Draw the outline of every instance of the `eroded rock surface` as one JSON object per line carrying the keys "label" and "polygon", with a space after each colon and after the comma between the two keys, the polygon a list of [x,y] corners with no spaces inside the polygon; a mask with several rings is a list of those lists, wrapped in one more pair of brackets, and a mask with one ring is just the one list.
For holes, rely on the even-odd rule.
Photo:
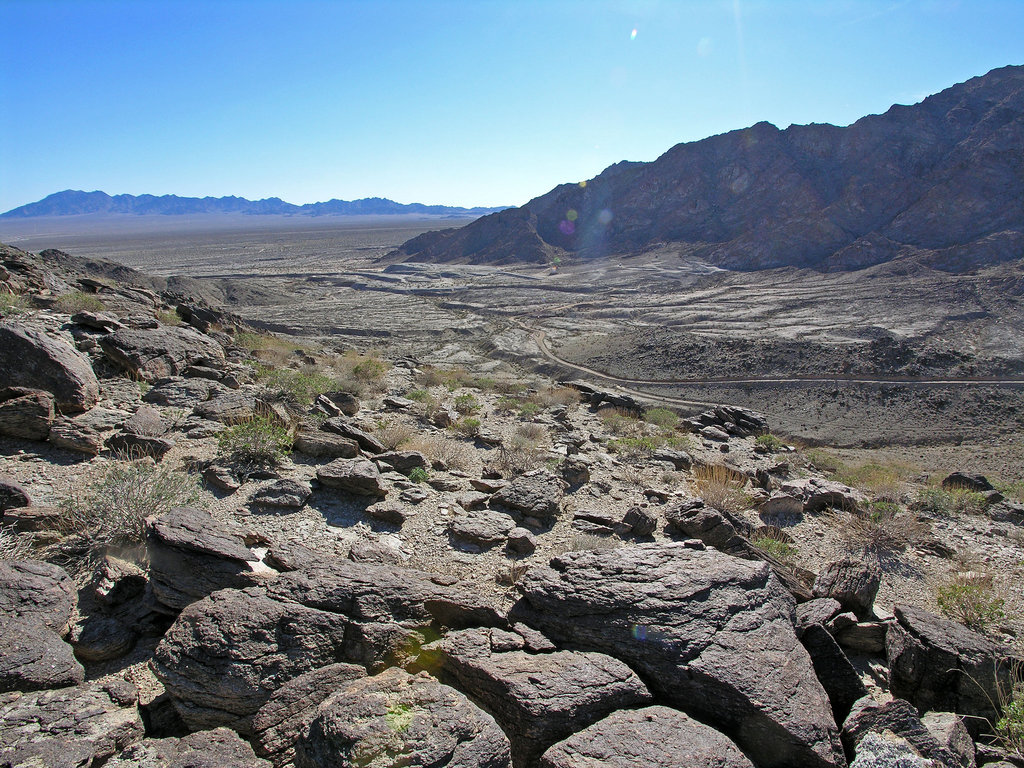
{"label": "eroded rock surface", "polygon": [[99,384],[88,358],[65,341],[48,336],[41,330],[9,322],[0,322],[0,387],[15,386],[43,390],[52,394],[57,408],[70,413],[87,410],[96,403],[99,395]]}
{"label": "eroded rock surface", "polygon": [[555,641],[617,657],[645,676],[659,696],[718,725],[762,766],[821,766],[846,764],[827,696],[814,674],[809,656],[796,638],[793,625],[795,603],[765,564],[741,560],[713,550],[698,551],[681,544],[646,544],[612,550],[573,552],[553,558],[549,567],[532,568],[518,585],[523,595],[509,616],[538,628]]}

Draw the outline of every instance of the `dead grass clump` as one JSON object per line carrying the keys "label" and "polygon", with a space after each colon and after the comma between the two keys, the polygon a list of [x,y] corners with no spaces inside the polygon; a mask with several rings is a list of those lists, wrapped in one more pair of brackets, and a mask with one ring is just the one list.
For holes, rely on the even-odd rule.
{"label": "dead grass clump", "polygon": [[843,465],[836,470],[833,479],[851,487],[860,489],[876,499],[895,501],[901,498],[903,491],[902,485],[905,478],[912,474],[911,468],[896,464],[881,464],[870,462],[854,466]]}
{"label": "dead grass clump", "polygon": [[741,472],[723,464],[706,464],[695,468],[693,485],[696,493],[709,505],[719,510],[738,513],[750,507],[750,497],[743,491],[748,478]]}
{"label": "dead grass clump", "polygon": [[476,452],[472,446],[462,441],[449,439],[435,435],[433,435],[413,441],[406,446],[410,449],[421,452],[432,462],[440,461],[449,469],[461,471],[468,471],[472,469]]}
{"label": "dead grass clump", "polygon": [[163,514],[176,507],[193,505],[199,500],[199,483],[193,475],[145,460],[135,461],[120,461],[110,464],[96,481],[74,491],[60,506],[57,529],[68,537],[59,547],[61,556],[73,570],[87,566],[93,559],[111,548],[131,547],[145,541],[145,518]]}
{"label": "dead grass clump", "polygon": [[540,389],[534,393],[531,393],[527,399],[543,407],[549,407],[557,405],[577,405],[580,401],[580,392],[572,387],[558,386],[551,385]]}
{"label": "dead grass clump", "polygon": [[542,425],[530,422],[518,424],[515,430],[515,435],[523,440],[535,445],[539,445],[546,441],[548,437],[547,429]]}
{"label": "dead grass clump", "polygon": [[930,532],[929,527],[914,515],[904,511],[896,504],[884,502],[877,502],[870,505],[867,510],[848,513],[835,513],[834,523],[845,545],[852,550],[877,555],[885,555],[904,551],[910,546],[925,542]]}
{"label": "dead grass clump", "polygon": [[397,450],[414,440],[418,434],[416,429],[407,423],[392,419],[378,423],[372,434],[389,450]]}
{"label": "dead grass clump", "polygon": [[622,544],[621,540],[613,536],[604,537],[592,534],[578,533],[570,540],[569,551],[599,551],[617,548]]}
{"label": "dead grass clump", "polygon": [[970,571],[955,574],[937,588],[936,597],[941,611],[949,617],[979,632],[985,632],[995,623],[1005,618],[1004,608],[1006,600],[998,594],[991,574]]}
{"label": "dead grass clump", "polygon": [[496,456],[490,463],[491,468],[498,472],[502,478],[511,479],[532,470],[540,468],[545,465],[547,456],[545,451],[521,439],[514,437],[509,441],[501,445],[497,450]]}
{"label": "dead grass clump", "polygon": [[642,431],[642,424],[632,411],[614,407],[600,409],[598,415],[607,431],[617,436],[638,436]]}
{"label": "dead grass clump", "polygon": [[27,533],[18,533],[11,527],[0,527],[0,561],[8,561],[32,559],[34,556],[32,535]]}

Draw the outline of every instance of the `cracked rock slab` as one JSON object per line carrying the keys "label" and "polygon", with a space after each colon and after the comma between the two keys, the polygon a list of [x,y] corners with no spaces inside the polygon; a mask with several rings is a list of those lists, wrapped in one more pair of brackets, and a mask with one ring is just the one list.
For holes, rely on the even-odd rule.
{"label": "cracked rock slab", "polygon": [[639,766],[657,766],[661,768],[753,768],[753,764],[734,743],[721,733],[692,719],[682,712],[663,706],[655,706],[642,709],[619,711],[548,749],[539,762],[540,768],[633,768]]}
{"label": "cracked rock slab", "polygon": [[256,757],[251,746],[236,733],[225,728],[197,732],[181,738],[148,739],[132,746],[106,764],[106,768],[270,768],[270,763]]}
{"label": "cracked rock slab", "polygon": [[391,668],[381,674],[354,682],[339,690],[323,702],[307,733],[297,743],[295,764],[300,768],[318,768],[329,765],[339,768],[383,768],[442,766],[449,768],[509,768],[511,764],[509,741],[492,717],[481,710],[455,689],[443,685],[424,672],[413,676],[398,668]]}
{"label": "cracked rock slab", "polygon": [[686,709],[728,734],[762,768],[843,766],[845,761],[829,701],[794,630],[795,603],[766,563],[741,560],[714,550],[694,550],[683,544],[644,544],[611,550],[572,552],[553,558],[549,567],[532,567],[517,585],[523,595],[510,612],[510,619],[530,624],[555,641],[582,650],[603,652],[623,661],[649,681],[653,692],[665,701]]}

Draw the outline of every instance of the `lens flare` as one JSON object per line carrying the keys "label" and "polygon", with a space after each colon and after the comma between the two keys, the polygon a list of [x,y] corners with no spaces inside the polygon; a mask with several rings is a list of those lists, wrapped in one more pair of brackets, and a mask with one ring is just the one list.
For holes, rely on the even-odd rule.
{"label": "lens flare", "polygon": [[631,41],[636,39],[637,35],[637,30],[635,27],[631,32],[630,37]]}
{"label": "lens flare", "polygon": [[598,215],[598,221],[603,225],[608,225],[611,221],[613,217],[612,210],[605,208],[600,211]]}
{"label": "lens flare", "polygon": [[561,233],[568,236],[574,234],[575,230],[575,225],[572,221],[564,220],[559,223],[559,229]]}
{"label": "lens flare", "polygon": [[571,222],[575,222],[578,217],[578,212],[574,209],[569,209],[566,214],[566,219]]}
{"label": "lens flare", "polygon": [[587,186],[587,182],[585,180],[579,182],[578,185],[580,188],[584,188]]}

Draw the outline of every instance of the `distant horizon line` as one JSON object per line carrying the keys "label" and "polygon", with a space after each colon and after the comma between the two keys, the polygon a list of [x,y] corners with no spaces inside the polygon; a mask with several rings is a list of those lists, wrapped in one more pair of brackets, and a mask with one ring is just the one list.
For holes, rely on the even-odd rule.
{"label": "distant horizon line", "polygon": [[237,213],[247,215],[277,215],[323,213],[335,213],[339,215],[357,215],[363,211],[331,211],[315,210],[327,207],[355,206],[374,204],[407,210],[395,210],[379,215],[393,215],[405,213],[419,213],[474,212],[489,213],[515,207],[511,205],[485,206],[467,206],[416,202],[403,204],[391,198],[379,196],[362,197],[349,200],[333,197],[329,199],[310,203],[292,203],[276,196],[253,199],[238,195],[205,196],[181,195],[174,193],[155,194],[151,193],[120,193],[110,194],[102,190],[87,191],[69,188],[51,193],[40,199],[20,205],[0,213],[0,217],[17,218],[33,218],[46,216],[95,215],[146,215],[146,213],[129,210],[93,210],[56,213],[39,213],[30,211],[56,198],[75,196],[81,201],[98,198],[113,201],[146,202],[221,203],[230,202],[245,206],[272,205],[286,210],[232,210],[161,212],[153,215],[187,215],[191,213],[208,213],[214,215]]}

